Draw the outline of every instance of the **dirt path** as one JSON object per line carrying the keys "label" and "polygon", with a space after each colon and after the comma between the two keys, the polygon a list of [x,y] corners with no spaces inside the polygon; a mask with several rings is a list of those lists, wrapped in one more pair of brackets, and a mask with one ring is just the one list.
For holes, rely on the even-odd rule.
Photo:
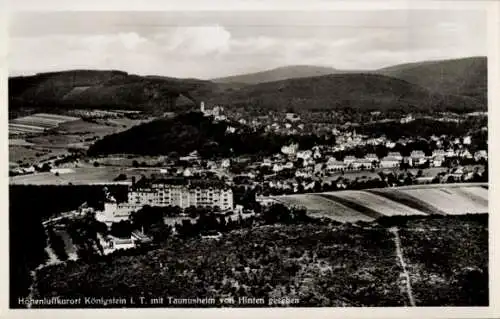
{"label": "dirt path", "polygon": [[[32,300],[35,294],[35,290],[37,277],[36,274],[36,270],[34,270],[30,272],[31,280],[32,278],[32,283],[29,288],[29,293],[27,297],[27,300]],[[32,305],[31,302],[26,305],[27,309],[31,309]]]}
{"label": "dirt path", "polygon": [[405,261],[404,260],[401,247],[401,243],[397,227],[392,227],[388,230],[394,234],[394,240],[396,248],[396,253],[402,267],[403,271],[402,275],[405,279],[406,289],[406,291],[410,305],[414,307],[416,306],[416,304],[413,295],[410,278]]}
{"label": "dirt path", "polygon": [[[46,263],[41,264],[35,269],[30,272],[30,277],[31,275],[32,282],[29,288],[29,293],[27,297],[27,300],[31,300],[36,294],[37,276],[37,272],[44,267],[60,263],[62,263],[55,254],[51,247],[48,243],[46,248],[45,246],[45,250],[49,258],[44,262]],[[27,303],[27,307],[29,310],[32,306],[32,304],[31,303]],[[45,236],[48,236],[47,232]]]}

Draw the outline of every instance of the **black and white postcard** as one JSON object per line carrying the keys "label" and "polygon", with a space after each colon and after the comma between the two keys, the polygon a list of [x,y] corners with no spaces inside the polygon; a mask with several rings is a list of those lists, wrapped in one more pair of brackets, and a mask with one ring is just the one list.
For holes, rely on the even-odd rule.
{"label": "black and white postcard", "polygon": [[225,311],[277,314],[285,308],[297,317],[306,309],[322,310],[322,315],[345,309],[365,317],[398,311],[400,318],[425,307],[424,317],[443,317],[442,307],[449,309],[448,317],[459,317],[470,311],[480,317],[493,316],[493,196],[490,192],[491,115],[493,63],[499,63],[491,48],[498,2],[432,1],[428,6],[392,1],[377,4],[357,1],[312,7],[295,2],[273,6],[257,1],[257,6],[227,7],[222,3],[131,9],[118,5],[110,9],[57,7],[13,8],[8,14],[6,90],[5,142],[8,134],[8,190],[5,208],[9,286],[7,306],[14,315],[35,314],[40,310],[64,309],[67,317],[78,309],[90,310],[173,311]]}

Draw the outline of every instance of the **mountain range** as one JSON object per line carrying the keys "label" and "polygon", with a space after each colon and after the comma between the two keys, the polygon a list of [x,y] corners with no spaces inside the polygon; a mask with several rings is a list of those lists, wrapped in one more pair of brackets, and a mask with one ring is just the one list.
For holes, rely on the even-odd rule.
{"label": "mountain range", "polygon": [[422,62],[397,65],[373,71],[345,71],[327,67],[307,66],[289,66],[261,72],[208,80],[184,79],[160,76],[139,76],[120,71],[75,70],[9,78],[9,116],[23,109],[31,109],[35,111],[66,108],[137,109],[150,112],[175,111],[195,106],[201,101],[206,101],[208,105],[219,104],[229,107],[238,106],[271,108],[318,109],[352,108],[361,110],[416,109],[466,111],[487,109],[487,57],[472,57],[460,59]]}
{"label": "mountain range", "polygon": [[487,79],[487,61],[486,57],[471,57],[459,59],[439,60],[400,64],[375,70],[341,70],[329,67],[310,66],[302,65],[281,67],[260,72],[239,75],[213,79],[212,82],[229,84],[230,83],[250,85],[289,79],[311,77],[324,75],[361,73],[365,73],[385,75],[412,83],[436,92],[457,95],[464,95],[480,99],[482,101],[486,101]]}
{"label": "mountain range", "polygon": [[314,66],[302,65],[295,65],[291,66],[285,66],[259,72],[212,79],[211,81],[215,83],[235,83],[245,85],[250,85],[296,78],[303,78],[341,73],[345,72],[329,67]]}

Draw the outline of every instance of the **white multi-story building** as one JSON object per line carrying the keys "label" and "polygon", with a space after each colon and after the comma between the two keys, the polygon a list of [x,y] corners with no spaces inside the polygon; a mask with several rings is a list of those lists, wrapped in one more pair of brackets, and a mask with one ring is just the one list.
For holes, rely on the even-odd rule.
{"label": "white multi-story building", "polygon": [[351,164],[356,161],[356,157],[348,155],[347,157],[346,155],[343,161],[344,163],[348,165]]}
{"label": "white multi-story building", "polygon": [[218,181],[190,180],[184,180],[159,180],[147,181],[134,186],[128,195],[128,203],[132,205],[171,206],[178,206],[182,208],[186,208],[190,206],[211,208],[218,207],[222,210],[228,210],[233,208],[233,194],[231,189],[223,183]]}
{"label": "white multi-story building", "polygon": [[334,172],[341,171],[347,169],[347,164],[346,164],[342,161],[338,161],[333,158],[330,158],[332,159],[328,161],[326,165],[326,170],[329,172]]}
{"label": "white multi-story building", "polygon": [[380,162],[380,167],[385,168],[395,168],[400,166],[402,160],[396,157],[389,156],[385,156],[387,157],[382,158]]}
{"label": "white multi-story building", "polygon": [[425,163],[426,159],[425,153],[423,151],[419,150],[415,150],[411,152],[410,157],[414,165],[420,165]]}
{"label": "white multi-story building", "polygon": [[387,157],[399,160],[400,161],[401,161],[403,160],[403,156],[398,152],[389,152],[387,156]]}
{"label": "white multi-story building", "polygon": [[373,162],[374,161],[379,161],[379,159],[377,155],[372,153],[368,153],[370,154],[365,155],[365,159]]}
{"label": "white multi-story building", "polygon": [[223,211],[233,209],[233,194],[231,189],[226,185],[219,181],[192,180],[182,179],[170,179],[148,180],[144,179],[135,184],[129,189],[127,202],[121,203],[117,203],[115,199],[107,193],[107,197],[103,211],[97,212],[96,217],[99,221],[105,222],[109,226],[114,222],[128,219],[131,213],[140,209],[145,205],[165,207],[166,206],[178,206],[184,209],[190,206],[210,208],[218,207]]}

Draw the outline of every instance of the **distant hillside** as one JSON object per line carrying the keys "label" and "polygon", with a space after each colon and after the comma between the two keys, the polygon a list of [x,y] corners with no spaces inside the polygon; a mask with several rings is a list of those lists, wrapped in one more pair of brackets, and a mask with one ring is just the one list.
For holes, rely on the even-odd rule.
{"label": "distant hillside", "polygon": [[398,110],[402,112],[418,110],[422,111],[445,110],[461,112],[487,109],[487,81],[486,58],[475,57],[453,60],[424,62],[400,65],[369,72],[341,71],[331,68],[311,66],[289,66],[262,72],[216,79],[212,81],[193,79],[183,79],[160,76],[138,76],[119,71],[76,70],[60,72],[44,73],[31,76],[9,78],[9,117],[32,112],[49,112],[54,109],[83,108],[147,110],[152,113],[186,110],[204,101],[210,105],[217,104],[232,107],[309,110],[316,109],[326,110],[342,108],[356,110]]}
{"label": "distant hillside", "polygon": [[170,110],[175,107],[175,99],[182,95],[193,101],[192,105],[198,102],[190,95],[191,90],[203,94],[214,91],[211,82],[192,79],[181,79],[162,77],[145,77],[117,71],[74,70],[69,71],[37,74],[33,76],[17,77],[9,78],[9,111],[15,113],[16,109],[31,107],[36,109],[59,108],[75,108],[134,109],[154,111]]}
{"label": "distant hillside", "polygon": [[487,97],[487,57],[471,57],[467,58],[413,63],[397,65],[381,69],[375,72],[377,73],[401,79],[421,86],[433,91],[445,94],[461,95],[471,97],[486,105]]}
{"label": "distant hillside", "polygon": [[333,68],[316,66],[296,65],[298,66],[286,66],[260,72],[231,76],[213,79],[212,81],[216,83],[226,83],[245,84],[249,85],[261,83],[278,81],[283,80],[297,78],[301,78],[333,74],[341,72]]}
{"label": "distant hillside", "polygon": [[280,109],[286,109],[290,108],[298,110],[325,109],[342,109],[349,108],[353,110],[406,110],[410,112],[417,110],[450,110],[459,111],[480,109],[485,107],[472,98],[467,97],[436,93],[422,87],[403,80],[376,74],[351,73],[292,79],[246,86],[237,90],[227,91],[221,94],[213,94],[207,98],[209,103],[213,104]]}

